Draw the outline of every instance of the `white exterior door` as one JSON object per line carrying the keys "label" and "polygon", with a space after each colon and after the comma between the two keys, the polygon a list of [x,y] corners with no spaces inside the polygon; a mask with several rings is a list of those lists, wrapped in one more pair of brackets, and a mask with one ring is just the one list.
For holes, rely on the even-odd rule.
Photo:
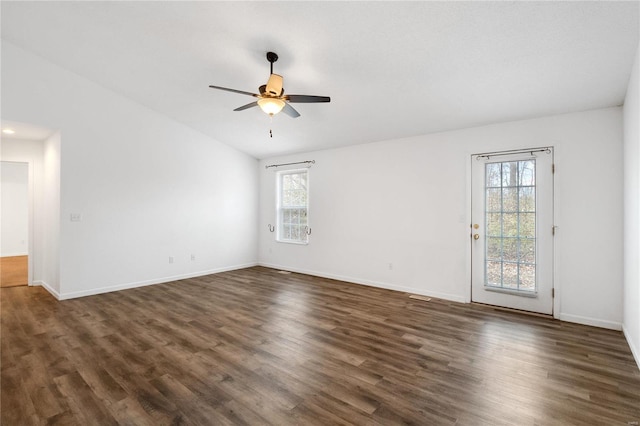
{"label": "white exterior door", "polygon": [[472,224],[471,229],[472,261],[472,277],[471,300],[475,302],[546,314],[553,314],[553,152],[551,148],[540,148],[517,153],[501,153],[472,155]]}

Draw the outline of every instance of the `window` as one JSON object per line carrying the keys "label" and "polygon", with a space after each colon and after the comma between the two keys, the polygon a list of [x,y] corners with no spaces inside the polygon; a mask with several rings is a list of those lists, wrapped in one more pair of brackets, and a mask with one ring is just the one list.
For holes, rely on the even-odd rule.
{"label": "window", "polygon": [[486,227],[485,254],[485,282],[487,286],[521,291],[536,292],[536,193],[535,160],[489,163],[485,167],[486,178],[485,219]]}
{"label": "window", "polygon": [[277,192],[278,196],[277,205],[277,241],[284,242],[306,244],[308,239],[308,170],[293,170],[291,171],[282,171],[277,174]]}

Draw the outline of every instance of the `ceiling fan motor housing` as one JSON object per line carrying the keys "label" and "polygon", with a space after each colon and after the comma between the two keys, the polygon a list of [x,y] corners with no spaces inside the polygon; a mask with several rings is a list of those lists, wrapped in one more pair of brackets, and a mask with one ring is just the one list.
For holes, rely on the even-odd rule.
{"label": "ceiling fan motor housing", "polygon": [[266,87],[266,91],[270,96],[274,96],[276,97],[281,95],[283,91],[283,77],[277,74],[271,74],[267,83]]}

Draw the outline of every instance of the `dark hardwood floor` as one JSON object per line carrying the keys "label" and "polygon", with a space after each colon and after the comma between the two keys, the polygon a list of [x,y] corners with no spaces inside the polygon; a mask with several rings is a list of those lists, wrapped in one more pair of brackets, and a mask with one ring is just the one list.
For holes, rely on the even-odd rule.
{"label": "dark hardwood floor", "polygon": [[1,422],[3,426],[52,424],[67,425],[222,425],[229,424],[322,425],[345,424],[372,425],[628,425],[640,421],[640,374],[622,333],[471,305],[437,300],[426,301],[409,298],[407,294],[296,274],[285,275],[264,267],[254,268],[60,302],[38,286],[1,289]]}

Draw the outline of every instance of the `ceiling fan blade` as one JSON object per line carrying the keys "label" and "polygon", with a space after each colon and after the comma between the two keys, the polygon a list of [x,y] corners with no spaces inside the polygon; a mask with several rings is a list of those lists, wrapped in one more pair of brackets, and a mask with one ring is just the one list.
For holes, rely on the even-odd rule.
{"label": "ceiling fan blade", "polygon": [[236,111],[240,111],[248,109],[253,107],[258,106],[258,105],[257,101],[255,101],[237,108],[233,110]]}
{"label": "ceiling fan blade", "polygon": [[285,103],[285,105],[281,111],[293,118],[296,118],[300,116],[299,112],[292,107],[292,106],[287,103]]}
{"label": "ceiling fan blade", "polygon": [[283,98],[293,103],[317,103],[330,102],[330,97],[326,96],[299,95],[287,95]]}
{"label": "ceiling fan blade", "polygon": [[218,86],[210,85],[209,86],[210,88],[222,90],[240,94],[243,94],[255,97],[259,97],[260,95],[249,92],[233,89]]}

